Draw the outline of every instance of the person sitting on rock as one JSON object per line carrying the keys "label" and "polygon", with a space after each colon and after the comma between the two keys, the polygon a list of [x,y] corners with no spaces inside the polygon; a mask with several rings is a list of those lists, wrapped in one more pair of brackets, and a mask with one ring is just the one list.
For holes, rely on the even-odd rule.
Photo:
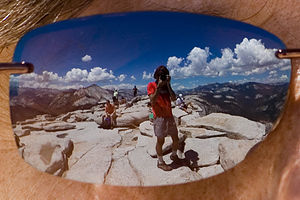
{"label": "person sitting on rock", "polygon": [[119,104],[122,104],[120,105],[125,104],[127,103],[127,102],[125,98],[123,97],[122,96]]}
{"label": "person sitting on rock", "polygon": [[[107,100],[106,102],[105,109],[105,115],[102,116],[102,123],[104,128],[111,128],[115,126],[116,126],[116,117],[117,117],[116,113],[116,109],[114,105],[109,102],[111,101]],[[106,123],[109,122],[109,124]]]}
{"label": "person sitting on rock", "polygon": [[188,113],[190,113],[192,112],[187,110],[189,104],[192,108],[191,102],[187,103],[185,103],[182,93],[181,95],[180,93],[176,101],[176,106],[177,106],[182,110],[183,110]]}
{"label": "person sitting on rock", "polygon": [[165,141],[165,137],[169,134],[172,138],[172,153],[170,157],[174,162],[180,161],[177,155],[178,145],[179,147],[178,140],[179,142],[178,136],[178,132],[177,128],[172,112],[171,101],[176,101],[176,96],[170,84],[171,78],[169,75],[169,70],[164,66],[159,66],[156,70],[154,74],[155,82],[149,82],[147,88],[147,92],[150,98],[152,109],[154,116],[153,124],[154,128],[154,133],[157,138],[156,146],[156,150],[158,159],[157,167],[163,170],[168,171],[172,170],[172,167],[168,165],[164,162],[163,157],[162,147]]}

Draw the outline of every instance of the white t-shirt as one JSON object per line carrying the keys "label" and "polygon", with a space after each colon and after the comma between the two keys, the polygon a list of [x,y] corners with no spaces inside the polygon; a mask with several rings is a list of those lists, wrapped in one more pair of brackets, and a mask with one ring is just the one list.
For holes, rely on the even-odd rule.
{"label": "white t-shirt", "polygon": [[178,106],[182,106],[180,105],[184,104],[184,102],[182,98],[178,97],[176,101],[176,105]]}

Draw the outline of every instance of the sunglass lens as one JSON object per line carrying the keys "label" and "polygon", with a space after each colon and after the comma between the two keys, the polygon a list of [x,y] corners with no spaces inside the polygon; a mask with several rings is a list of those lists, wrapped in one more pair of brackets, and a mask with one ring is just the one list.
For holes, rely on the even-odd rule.
{"label": "sunglass lens", "polygon": [[[20,153],[25,160],[39,170],[70,179],[87,182],[120,185],[152,185],[173,184],[202,179],[223,172],[240,162],[254,145],[265,138],[279,116],[284,104],[289,84],[290,72],[290,61],[276,59],[274,54],[277,48],[284,48],[283,43],[273,35],[261,29],[236,21],[201,15],[182,13],[160,12],[136,12],[93,16],[60,22],[42,27],[27,33],[18,43],[14,56],[14,61],[26,61],[34,64],[35,68],[34,72],[17,76],[11,76],[10,110],[13,127]],[[178,129],[179,149],[172,153],[172,141],[170,137],[166,137],[162,150],[164,156],[157,158],[156,145],[156,135],[177,134]],[[160,88],[155,101],[149,101],[156,89]],[[174,91],[177,99],[170,105],[168,98],[174,100],[170,87]],[[161,65],[165,66],[160,72],[155,70]],[[170,108],[173,112],[168,114]]]}

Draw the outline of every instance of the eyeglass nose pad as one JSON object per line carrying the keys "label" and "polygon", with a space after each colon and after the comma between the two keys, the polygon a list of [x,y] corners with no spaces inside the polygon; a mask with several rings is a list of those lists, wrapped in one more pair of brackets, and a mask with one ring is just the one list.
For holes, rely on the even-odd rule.
{"label": "eyeglass nose pad", "polygon": [[7,71],[11,72],[11,74],[19,74],[32,73],[34,70],[34,65],[32,63],[22,62],[20,63],[0,63],[0,72],[8,70]]}

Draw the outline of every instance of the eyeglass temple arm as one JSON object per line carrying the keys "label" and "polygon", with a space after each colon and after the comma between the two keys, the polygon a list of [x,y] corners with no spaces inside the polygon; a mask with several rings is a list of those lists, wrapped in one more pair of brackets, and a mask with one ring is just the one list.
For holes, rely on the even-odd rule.
{"label": "eyeglass temple arm", "polygon": [[279,49],[275,54],[277,58],[282,59],[300,58],[300,49]]}
{"label": "eyeglass temple arm", "polygon": [[[34,71],[34,67],[33,64],[24,62],[20,62],[22,63],[0,63],[0,71],[9,70],[15,71],[12,73],[21,73],[19,74],[26,73],[30,73]],[[284,59],[296,58],[300,58],[300,49],[279,49],[275,54],[277,58]]]}
{"label": "eyeglass temple arm", "polygon": [[30,73],[34,71],[34,67],[33,64],[24,62],[20,62],[22,63],[0,63],[0,72],[3,71],[8,70],[13,72],[11,73],[21,74],[26,73]]}

